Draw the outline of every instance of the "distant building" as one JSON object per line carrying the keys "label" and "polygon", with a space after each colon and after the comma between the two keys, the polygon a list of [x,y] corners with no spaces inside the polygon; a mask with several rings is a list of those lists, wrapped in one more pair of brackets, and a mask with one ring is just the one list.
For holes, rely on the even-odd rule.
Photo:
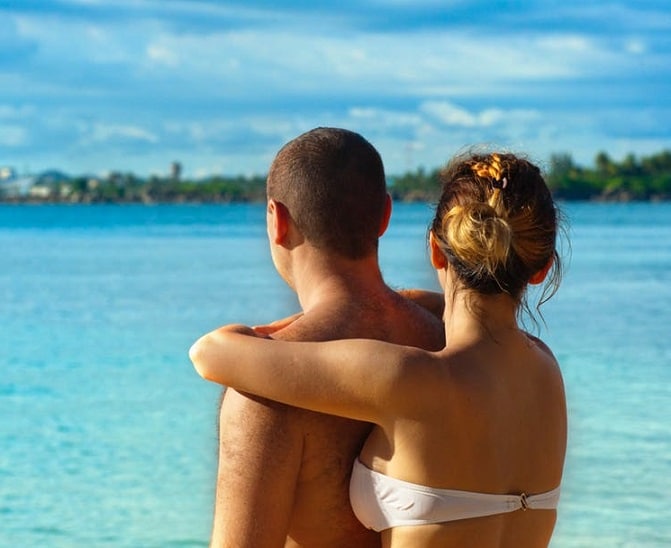
{"label": "distant building", "polygon": [[6,166],[1,166],[0,169],[0,181],[8,180],[9,179],[13,179],[16,177],[16,173],[14,169],[10,167]]}
{"label": "distant building", "polygon": [[172,162],[171,166],[170,175],[171,179],[174,181],[179,181],[181,177],[182,167],[181,163],[179,162]]}
{"label": "distant building", "polygon": [[62,183],[59,187],[59,194],[61,198],[67,198],[72,195],[74,190],[72,185],[68,183]]}
{"label": "distant building", "polygon": [[35,182],[36,178],[32,176],[28,176],[26,177],[15,177],[11,179],[0,179],[0,195],[11,198],[18,197],[27,196]]}
{"label": "distant building", "polygon": [[45,185],[33,185],[28,191],[28,195],[33,198],[46,199],[52,195],[52,191],[50,187]]}

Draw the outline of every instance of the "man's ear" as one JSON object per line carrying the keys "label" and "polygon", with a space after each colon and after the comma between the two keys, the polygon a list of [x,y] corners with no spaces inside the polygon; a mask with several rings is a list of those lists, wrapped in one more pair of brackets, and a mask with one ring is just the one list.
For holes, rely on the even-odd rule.
{"label": "man's ear", "polygon": [[391,197],[387,192],[385,202],[384,211],[378,234],[378,237],[381,237],[386,231],[388,227],[390,220],[392,209],[392,201]]}
{"label": "man's ear", "polygon": [[433,266],[436,270],[440,270],[446,268],[447,264],[447,260],[432,230],[429,234],[430,256],[431,262]]}
{"label": "man's ear", "polygon": [[529,284],[534,285],[538,285],[544,281],[548,273],[554,262],[554,258],[550,258],[546,265],[540,270],[531,276],[529,280]]}
{"label": "man's ear", "polygon": [[285,205],[271,198],[268,201],[267,211],[268,217],[268,230],[269,236],[272,242],[278,245],[283,244],[287,237],[291,217]]}

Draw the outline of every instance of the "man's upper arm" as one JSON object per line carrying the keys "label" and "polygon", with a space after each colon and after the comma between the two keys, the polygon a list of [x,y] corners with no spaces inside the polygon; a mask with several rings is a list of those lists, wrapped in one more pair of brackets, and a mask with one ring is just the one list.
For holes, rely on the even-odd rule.
{"label": "man's upper arm", "polygon": [[283,546],[289,526],[297,480],[302,454],[302,437],[295,425],[296,419],[293,408],[274,402],[239,393],[229,388],[224,396],[220,412],[219,435],[219,463],[212,543],[213,547],[228,545],[257,547],[274,546]]}

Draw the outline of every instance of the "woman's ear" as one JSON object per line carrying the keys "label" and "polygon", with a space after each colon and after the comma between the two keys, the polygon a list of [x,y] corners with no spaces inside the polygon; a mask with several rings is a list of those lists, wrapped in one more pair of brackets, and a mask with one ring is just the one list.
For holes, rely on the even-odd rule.
{"label": "woman's ear", "polygon": [[446,268],[447,264],[447,260],[433,232],[434,231],[430,231],[429,236],[430,256],[431,262],[433,266],[436,270],[440,270]]}
{"label": "woman's ear", "polygon": [[538,285],[544,281],[548,273],[554,262],[554,258],[550,258],[546,265],[540,270],[531,276],[529,280],[529,284],[534,285]]}

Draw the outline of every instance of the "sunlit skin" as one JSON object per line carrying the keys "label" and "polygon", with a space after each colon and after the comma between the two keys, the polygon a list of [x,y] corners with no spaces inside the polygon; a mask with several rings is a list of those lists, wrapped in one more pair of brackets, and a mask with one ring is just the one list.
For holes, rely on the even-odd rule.
{"label": "sunlit skin", "polygon": [[[317,128],[292,140],[281,150],[272,165],[267,183],[267,234],[274,266],[285,282],[296,292],[302,313],[255,329],[257,334],[285,341],[319,341],[360,337],[390,341],[437,350],[444,344],[441,320],[385,285],[378,263],[377,240],[387,228],[391,212],[391,200],[386,193],[382,164],[375,149],[360,136],[335,128]],[[380,535],[362,526],[349,505],[348,486],[352,465],[372,427],[370,423],[315,412],[226,389],[219,413],[219,461],[211,545],[258,548],[281,546],[343,547],[375,548],[380,546]],[[413,291],[411,297],[436,306],[434,294]],[[352,192],[341,192],[347,186]]]}
{"label": "sunlit skin", "polygon": [[[445,332],[447,347],[436,353],[369,340],[339,341],[318,344],[269,341],[254,336],[253,330],[242,326],[228,326],[204,336],[191,347],[190,356],[199,374],[212,381],[300,407],[374,423],[375,427],[361,453],[361,461],[371,468],[402,480],[438,487],[489,493],[542,493],[560,484],[566,441],[566,412],[563,385],[558,366],[547,346],[518,328],[515,303],[505,295],[486,297],[457,289],[449,268],[445,265],[436,246],[432,244],[434,264],[446,295]],[[543,546],[549,543],[557,512],[545,510],[513,513],[428,526],[400,527],[382,532],[383,546]],[[474,307],[487,313],[474,315]]]}
{"label": "sunlit skin", "polygon": [[[373,423],[373,429],[358,457],[364,465],[387,476],[430,487],[494,494],[541,494],[560,486],[566,447],[567,428],[565,395],[560,369],[548,346],[519,327],[517,314],[527,284],[543,282],[554,263],[555,212],[538,168],[511,155],[493,156],[455,164],[448,173],[446,200],[451,200],[455,189],[462,193],[459,204],[439,206],[429,240],[431,261],[444,294],[444,348],[436,352],[364,339],[318,343],[297,343],[266,340],[248,326],[230,325],[206,335],[194,344],[189,354],[199,374],[208,380],[307,409]],[[556,510],[518,510],[513,512],[428,525],[396,526],[382,531],[382,546],[490,546],[494,547],[547,546],[556,520]],[[532,271],[509,252],[512,243],[537,269]],[[508,283],[514,294],[496,288]],[[492,276],[501,276],[493,285]]]}

